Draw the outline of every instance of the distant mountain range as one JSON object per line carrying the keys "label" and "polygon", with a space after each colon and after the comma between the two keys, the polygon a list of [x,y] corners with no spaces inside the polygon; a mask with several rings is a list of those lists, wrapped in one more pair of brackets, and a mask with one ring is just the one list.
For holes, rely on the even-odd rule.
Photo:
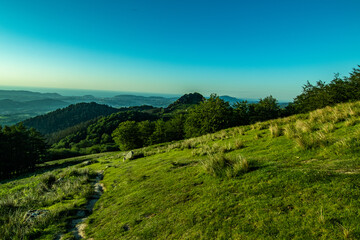
{"label": "distant mountain range", "polygon": [[[113,97],[95,97],[91,95],[77,96],[63,96],[57,93],[44,93],[20,90],[0,90],[0,125],[11,125],[27,119],[53,111],[57,109],[66,107],[72,104],[94,102],[100,104],[108,105],[114,108],[148,105],[155,107],[160,107],[165,108],[176,101],[179,97],[171,97],[149,96],[149,97],[125,94],[123,95],[117,95]],[[220,96],[220,98],[232,104],[238,101],[245,100],[249,102],[257,102],[253,99],[240,99],[228,96]]]}
{"label": "distant mountain range", "polygon": [[57,93],[45,93],[17,90],[0,90],[0,125],[12,125],[24,120],[53,111],[57,109],[66,107],[72,104],[96,102],[96,103],[108,105],[114,108],[148,105],[156,107],[166,107],[177,99],[176,97],[172,98],[153,96],[148,97],[131,95],[119,95],[112,97],[107,97],[103,98],[90,95],[80,96],[63,96]]}

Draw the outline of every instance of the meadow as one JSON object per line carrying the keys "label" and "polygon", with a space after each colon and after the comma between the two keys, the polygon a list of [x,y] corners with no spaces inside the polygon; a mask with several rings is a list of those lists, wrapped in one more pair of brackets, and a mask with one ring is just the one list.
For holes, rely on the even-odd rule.
{"label": "meadow", "polygon": [[[136,158],[123,161],[124,152],[115,152],[63,160],[62,164],[72,160],[74,165],[2,182],[0,186],[0,235],[5,239],[76,239],[69,226],[77,211],[84,208],[94,191],[93,184],[97,172],[103,171],[104,192],[87,219],[84,231],[86,238],[99,239],[360,239],[360,180],[359,176],[360,170],[360,102],[342,104],[284,118],[257,123],[250,125],[226,129],[215,133],[180,141],[160,144],[134,150]],[[26,219],[26,212],[37,209],[47,210],[45,215],[31,220]]]}

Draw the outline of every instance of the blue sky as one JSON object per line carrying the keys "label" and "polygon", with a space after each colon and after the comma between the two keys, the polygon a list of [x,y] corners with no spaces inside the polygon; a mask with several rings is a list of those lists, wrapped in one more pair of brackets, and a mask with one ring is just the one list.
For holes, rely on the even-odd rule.
{"label": "blue sky", "polygon": [[8,1],[0,0],[0,86],[22,86],[54,88],[66,88],[180,94],[197,91],[206,95],[211,93],[226,94],[237,97],[256,98],[272,95],[280,100],[290,100],[300,93],[304,83],[320,80],[330,81],[336,71],[345,76],[360,63],[360,13],[360,1],[356,0],[281,0],[215,1],[183,0],[179,1],[159,0],[80,1],[16,0]]}

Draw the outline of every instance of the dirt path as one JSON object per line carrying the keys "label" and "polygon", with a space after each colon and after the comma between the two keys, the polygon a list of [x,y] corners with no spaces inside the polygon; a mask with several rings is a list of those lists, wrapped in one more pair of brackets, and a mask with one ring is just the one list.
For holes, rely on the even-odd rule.
{"label": "dirt path", "polygon": [[[76,218],[72,219],[70,223],[70,228],[69,232],[72,232],[76,240],[77,239],[86,239],[85,233],[85,229],[87,225],[87,224],[84,223],[88,216],[91,214],[94,207],[96,203],[104,192],[104,187],[102,183],[99,182],[103,179],[103,172],[105,171],[98,171],[95,179],[94,186],[94,194],[90,197],[88,202],[83,210],[78,210],[76,214]],[[59,239],[61,240],[62,238],[60,235]]]}

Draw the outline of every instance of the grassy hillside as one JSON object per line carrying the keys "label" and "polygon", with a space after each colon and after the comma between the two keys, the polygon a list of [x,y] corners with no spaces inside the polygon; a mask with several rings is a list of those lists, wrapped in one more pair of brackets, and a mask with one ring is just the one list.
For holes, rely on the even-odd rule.
{"label": "grassy hillside", "polygon": [[[305,114],[255,124],[250,126],[238,127],[192,139],[139,149],[134,152],[139,157],[133,160],[122,161],[123,153],[110,153],[86,157],[97,159],[90,165],[76,165],[69,169],[59,169],[40,175],[7,182],[0,185],[0,226],[1,236],[14,232],[20,236],[41,236],[45,239],[52,239],[64,234],[63,239],[71,239],[69,221],[75,217],[73,209],[83,208],[91,192],[77,190],[72,194],[46,201],[28,201],[33,191],[39,191],[36,187],[44,183],[46,176],[53,174],[57,177],[64,175],[65,181],[74,181],[68,172],[75,171],[88,175],[87,179],[80,174],[73,174],[84,178],[81,184],[92,186],[90,180],[97,171],[104,171],[102,183],[105,191],[95,206],[92,213],[84,222],[88,225],[84,229],[87,238],[100,239],[301,239],[360,239],[360,160],[360,102],[356,102],[330,107]],[[30,209],[46,209],[50,211],[49,220],[45,221],[36,220],[30,223],[22,223],[22,216]],[[62,184],[54,183],[42,190],[42,196],[55,195],[62,192]],[[69,201],[71,205],[67,209],[66,216],[59,213]],[[20,224],[25,224],[28,233],[19,232]]]}

